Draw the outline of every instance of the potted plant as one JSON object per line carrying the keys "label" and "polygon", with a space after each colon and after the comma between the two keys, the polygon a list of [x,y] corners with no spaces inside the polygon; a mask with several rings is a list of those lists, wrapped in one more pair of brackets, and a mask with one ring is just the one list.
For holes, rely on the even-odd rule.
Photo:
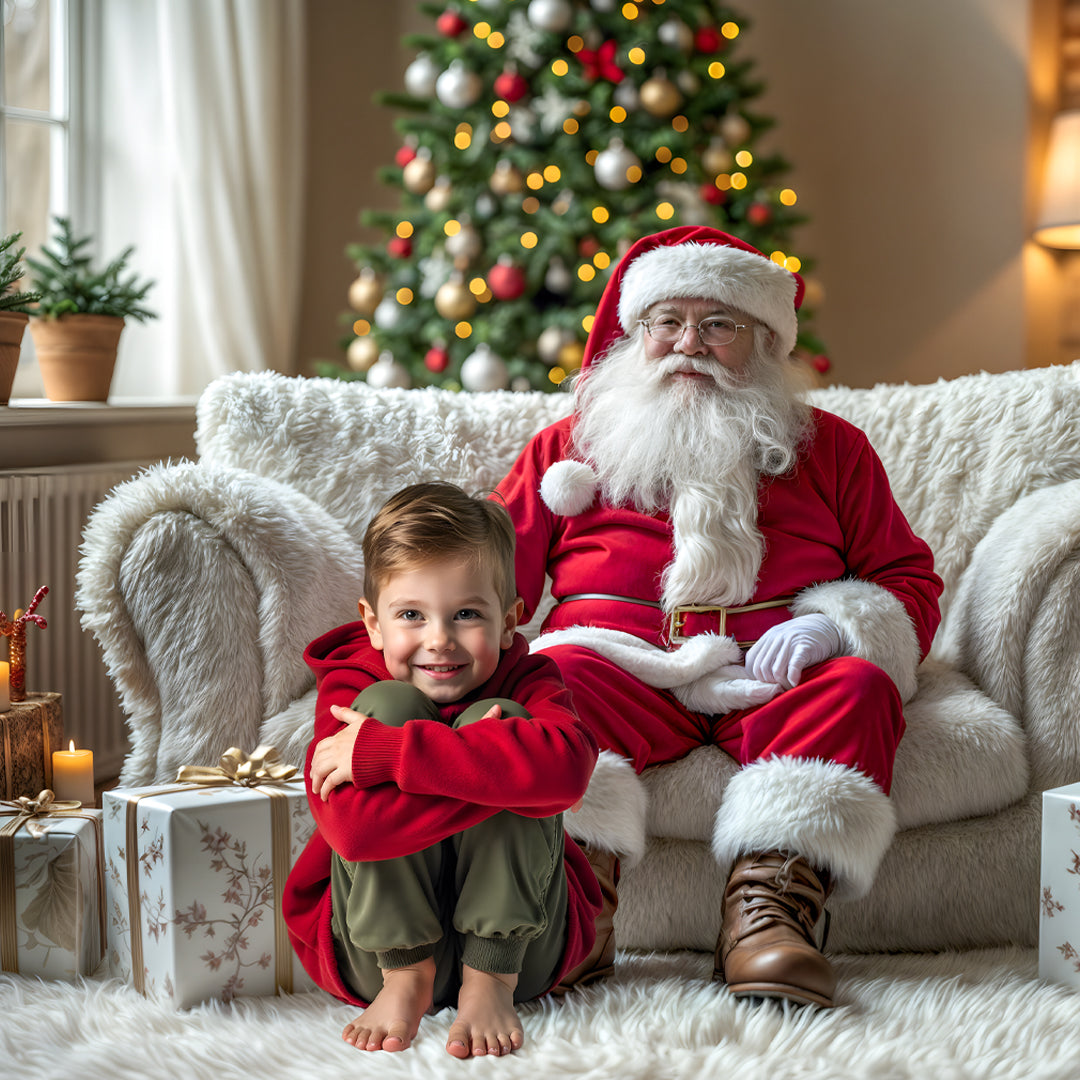
{"label": "potted plant", "polygon": [[32,286],[40,295],[30,326],[47,398],[54,401],[107,401],[119,339],[128,316],[140,322],[157,316],[142,304],[154,282],[139,282],[134,274],[123,277],[133,247],[128,247],[102,270],[95,270],[86,250],[90,237],[75,238],[69,218],[55,217],[56,233],[52,246],[42,245],[42,259],[26,258],[33,273]]}
{"label": "potted plant", "polygon": [[31,308],[28,306],[39,299],[39,293],[17,291],[16,286],[23,276],[23,259],[25,248],[14,248],[23,233],[17,232],[0,239],[0,405],[8,404],[20,353],[21,343]]}

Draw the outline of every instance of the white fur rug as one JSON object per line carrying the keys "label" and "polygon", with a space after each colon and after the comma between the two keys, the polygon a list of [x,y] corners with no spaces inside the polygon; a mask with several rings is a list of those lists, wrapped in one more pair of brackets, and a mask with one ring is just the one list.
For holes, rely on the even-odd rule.
{"label": "white fur rug", "polygon": [[274,1080],[461,1077],[467,1074],[522,1080],[580,1077],[595,1080],[706,1080],[716,1078],[834,1080],[1075,1080],[1080,1074],[1080,993],[1037,980],[1035,950],[1001,949],[948,954],[838,957],[839,1006],[831,1011],[797,1010],[771,1003],[735,1002],[719,985],[707,983],[712,957],[701,953],[621,954],[616,976],[601,986],[578,991],[561,1004],[545,1001],[523,1007],[527,1046],[510,1057],[457,1062],[443,1050],[453,1011],[426,1018],[413,1048],[400,1054],[365,1054],[341,1042],[340,1030],[355,1011],[318,992],[279,999],[239,999],[231,1006],[208,1004],[182,1013],[162,1008],[114,981],[88,981],[79,985],[0,975],[0,1077],[32,1077],[36,1080],[174,1080]]}

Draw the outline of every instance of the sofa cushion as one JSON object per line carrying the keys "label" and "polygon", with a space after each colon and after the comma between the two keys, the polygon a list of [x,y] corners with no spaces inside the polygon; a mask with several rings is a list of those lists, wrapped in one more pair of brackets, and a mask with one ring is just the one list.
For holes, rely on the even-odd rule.
{"label": "sofa cushion", "polygon": [[[933,659],[920,667],[918,693],[905,707],[906,730],[896,756],[892,796],[900,829],[985,815],[1018,801],[1028,791],[1028,760],[1024,733],[1018,722],[974,686],[964,675]],[[715,817],[727,784],[738,768],[733,759],[715,747],[702,747],[676,762],[646,771],[644,779],[650,797],[646,830],[648,835],[711,842]]]}

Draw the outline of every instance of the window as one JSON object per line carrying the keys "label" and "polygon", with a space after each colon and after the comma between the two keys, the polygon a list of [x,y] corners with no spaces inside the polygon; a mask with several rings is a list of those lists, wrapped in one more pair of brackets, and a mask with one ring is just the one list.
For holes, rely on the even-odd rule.
{"label": "window", "polygon": [[0,234],[22,231],[22,245],[35,254],[51,233],[51,217],[56,214],[70,214],[83,230],[90,224],[92,185],[87,183],[82,149],[86,135],[85,52],[85,4],[74,0],[2,0],[0,27]]}

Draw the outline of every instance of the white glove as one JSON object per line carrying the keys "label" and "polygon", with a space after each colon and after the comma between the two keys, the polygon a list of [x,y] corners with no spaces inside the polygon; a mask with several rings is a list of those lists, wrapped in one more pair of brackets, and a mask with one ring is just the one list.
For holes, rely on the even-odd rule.
{"label": "white glove", "polygon": [[840,632],[835,623],[824,615],[815,613],[799,616],[769,628],[747,652],[744,667],[751,678],[760,682],[774,683],[788,690],[799,683],[804,669],[837,655],[841,648]]}

